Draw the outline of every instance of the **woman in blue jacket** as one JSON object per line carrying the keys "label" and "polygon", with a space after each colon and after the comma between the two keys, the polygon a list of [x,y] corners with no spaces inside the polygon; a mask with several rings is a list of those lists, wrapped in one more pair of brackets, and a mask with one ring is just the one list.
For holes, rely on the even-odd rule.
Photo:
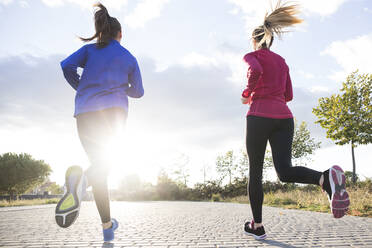
{"label": "woman in blue jacket", "polygon": [[[84,41],[91,41],[96,39],[96,43],[85,45],[60,63],[66,80],[76,90],[74,118],[76,118],[79,137],[91,164],[87,171],[83,172],[79,166],[71,166],[66,173],[66,192],[56,207],[56,223],[62,227],[69,227],[78,217],[82,197],[86,187],[91,186],[99,213],[102,221],[104,240],[109,241],[114,240],[114,231],[118,226],[118,222],[110,216],[110,206],[107,182],[109,159],[107,151],[111,140],[116,137],[122,131],[127,117],[128,105],[128,97],[141,98],[144,93],[140,71],[135,57],[120,44],[122,36],[121,25],[117,19],[109,15],[107,10],[101,3],[94,5],[99,8],[94,15],[96,33],[90,38],[80,38]],[[81,76],[76,72],[78,67],[83,68]]]}

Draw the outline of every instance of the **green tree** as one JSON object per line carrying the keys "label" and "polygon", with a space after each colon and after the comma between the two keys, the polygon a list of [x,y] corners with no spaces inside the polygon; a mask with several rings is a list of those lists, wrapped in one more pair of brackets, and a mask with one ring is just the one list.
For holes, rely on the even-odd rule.
{"label": "green tree", "polygon": [[187,167],[189,163],[190,160],[188,156],[184,154],[183,154],[179,157],[178,157],[176,162],[175,163],[176,168],[175,169],[172,174],[176,177],[176,181],[181,182],[185,185],[187,185],[188,178],[190,177],[189,170]]}
{"label": "green tree", "polygon": [[264,162],[263,167],[264,170],[268,168],[273,167],[274,165],[272,157],[272,153],[270,148],[267,148],[265,152]]}
{"label": "green tree", "polygon": [[119,186],[120,190],[124,191],[127,193],[131,193],[135,192],[141,188],[141,181],[138,175],[136,174],[125,175],[124,177],[121,181]]}
{"label": "green tree", "polygon": [[62,187],[55,182],[48,182],[48,186],[44,189],[52,194],[62,194],[63,192],[63,187]]}
{"label": "green tree", "polygon": [[240,178],[245,179],[248,177],[249,169],[249,159],[246,151],[244,150],[246,149],[241,149],[240,151],[240,155],[237,166],[237,171]]}
{"label": "green tree", "polygon": [[372,143],[372,107],[371,103],[372,79],[372,74],[359,74],[358,71],[351,73],[343,84],[340,94],[334,94],[329,97],[324,97],[319,99],[319,105],[313,109],[313,113],[318,117],[317,123],[327,130],[327,138],[331,138],[338,145],[350,144],[351,148],[353,169],[353,182],[356,183],[356,169],[354,149],[358,144],[367,144]]}
{"label": "green tree", "polygon": [[204,163],[201,169],[201,171],[203,174],[203,184],[206,184],[207,180],[207,174],[209,174],[211,168],[210,167],[208,164]]}
{"label": "green tree", "polygon": [[237,163],[235,162],[235,158],[234,153],[231,149],[230,151],[226,152],[226,154],[221,156],[218,156],[216,162],[216,167],[217,171],[221,176],[221,180],[223,180],[227,175],[229,178],[229,184],[231,184],[233,175],[235,172],[237,168]]}
{"label": "green tree", "polygon": [[180,192],[179,185],[170,178],[166,172],[162,169],[159,173],[157,180],[156,191],[156,195],[157,193],[158,200],[179,200],[179,194]]}
{"label": "green tree", "polygon": [[5,192],[9,194],[11,199],[16,196],[25,192],[31,188],[37,186],[41,184],[46,180],[49,175],[51,171],[50,166],[41,160],[37,160],[33,159],[31,155],[23,153],[24,154],[5,153],[0,156],[0,191]]}
{"label": "green tree", "polygon": [[[353,183],[354,185],[353,179],[354,181],[354,176],[353,172],[349,171],[345,171],[346,185],[348,187],[352,185]],[[356,177],[355,182],[359,182],[359,176],[357,175],[356,174],[355,179]]]}
{"label": "green tree", "polygon": [[151,184],[142,182],[137,174],[128,174],[130,175],[125,175],[122,179],[119,186],[119,196],[121,200],[143,200],[145,199],[152,200],[155,195],[154,192],[154,188]]}
{"label": "green tree", "polygon": [[267,169],[274,167],[273,159],[272,157],[272,153],[270,148],[267,148],[265,152],[263,167],[263,178],[267,177],[266,176]]}
{"label": "green tree", "polygon": [[[307,128],[307,124],[303,121],[299,126],[296,120],[295,122],[294,129],[294,135],[292,145],[292,161],[294,165],[298,165],[305,166],[309,160],[309,156],[313,154],[316,149],[320,148],[320,142],[316,142],[311,136],[310,132]],[[264,169],[274,166],[272,156],[270,149],[266,149],[264,164]]]}
{"label": "green tree", "polygon": [[298,125],[296,120],[292,147],[292,159],[294,160],[294,164],[297,165],[302,165],[302,166],[306,165],[310,155],[312,155],[315,151],[315,150],[320,148],[320,142],[316,142],[314,138],[311,137],[311,132],[307,129],[307,125],[305,121],[302,121],[300,125]]}

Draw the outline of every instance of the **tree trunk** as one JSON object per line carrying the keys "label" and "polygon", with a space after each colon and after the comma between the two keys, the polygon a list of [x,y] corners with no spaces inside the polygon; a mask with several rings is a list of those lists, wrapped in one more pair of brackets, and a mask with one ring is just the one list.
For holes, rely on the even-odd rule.
{"label": "tree trunk", "polygon": [[356,168],[355,161],[354,148],[353,141],[351,144],[352,154],[353,170],[353,175],[352,180],[354,185],[356,182]]}
{"label": "tree trunk", "polygon": [[205,186],[206,183],[206,170],[204,165],[203,170],[203,180]]}
{"label": "tree trunk", "polygon": [[14,191],[12,190],[10,191],[9,192],[9,202],[14,201],[12,200],[16,200],[16,195]]}

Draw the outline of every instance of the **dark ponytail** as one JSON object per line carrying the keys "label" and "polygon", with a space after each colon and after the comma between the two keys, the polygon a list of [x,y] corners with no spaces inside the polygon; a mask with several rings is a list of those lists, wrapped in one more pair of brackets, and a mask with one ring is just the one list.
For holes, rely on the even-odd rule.
{"label": "dark ponytail", "polygon": [[116,18],[110,16],[105,6],[100,3],[98,3],[93,5],[99,9],[95,11],[94,17],[96,33],[90,38],[85,38],[79,37],[82,41],[87,42],[97,38],[97,42],[96,44],[98,48],[102,48],[108,45],[111,39],[115,39],[120,31],[121,31],[121,26],[119,22]]}

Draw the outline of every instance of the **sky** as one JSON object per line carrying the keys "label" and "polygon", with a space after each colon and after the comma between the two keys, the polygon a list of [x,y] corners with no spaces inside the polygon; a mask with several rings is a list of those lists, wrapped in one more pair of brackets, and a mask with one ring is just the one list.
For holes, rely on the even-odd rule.
{"label": "sky", "polygon": [[[203,181],[202,167],[208,167],[207,179],[217,176],[214,170],[216,157],[231,149],[238,151],[245,146],[245,116],[248,108],[240,102],[241,91],[245,88],[247,65],[242,62],[243,55],[252,51],[250,35],[253,28],[262,24],[265,12],[270,10],[270,0],[102,0],[111,15],[121,22],[123,29],[123,39],[121,43],[137,58],[141,69],[146,96],[140,99],[131,99],[122,162],[114,167],[111,173],[111,186],[115,188],[126,174],[138,174],[143,181],[154,182],[161,168],[171,172],[184,154],[189,157],[190,184]],[[78,138],[75,121],[73,117],[75,92],[64,79],[59,62],[83,45],[77,36],[90,37],[94,32],[92,0],[0,0],[0,138],[0,154],[7,152],[26,152],[49,163],[52,169],[51,180],[63,185],[65,170],[71,165],[80,165],[87,169],[89,163]],[[326,138],[326,132],[317,123],[311,108],[316,106],[319,98],[337,93],[348,73],[358,69],[364,73],[372,73],[372,0],[303,0],[298,2],[302,8],[301,16],[306,22],[292,29],[280,39],[275,39],[272,50],[285,58],[290,70],[294,91],[294,99],[289,105],[297,121],[306,121],[313,137],[323,144],[313,157],[309,167],[322,171],[334,164],[339,164],[346,170],[352,170],[350,146],[336,146],[333,141]],[[356,147],[357,172],[363,177],[372,177],[372,145]]]}

